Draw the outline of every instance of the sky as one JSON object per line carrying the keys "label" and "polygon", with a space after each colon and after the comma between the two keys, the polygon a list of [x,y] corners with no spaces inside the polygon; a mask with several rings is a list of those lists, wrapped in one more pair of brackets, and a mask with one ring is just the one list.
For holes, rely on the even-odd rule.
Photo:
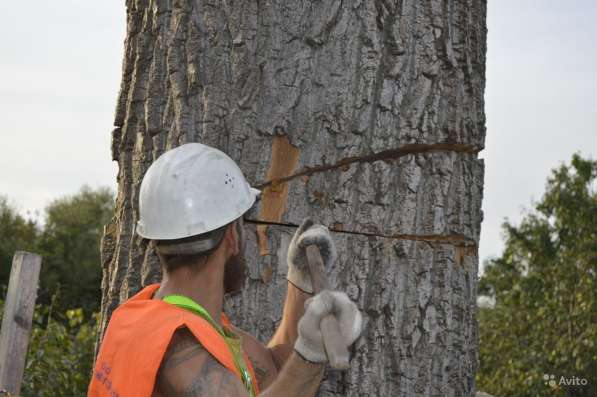
{"label": "sky", "polygon": [[[57,1],[0,1],[0,194],[6,195],[23,214],[42,214],[44,207],[54,199],[76,192],[82,185],[116,187],[117,165],[110,159],[110,144],[113,115],[119,86],[125,28],[124,1],[61,0]],[[571,158],[574,152],[593,157],[597,156],[597,79],[593,74],[597,61],[597,2],[590,0],[489,0],[486,102],[487,128],[486,149],[479,154],[485,161],[484,217],[479,252],[481,262],[499,255],[503,248],[501,225],[506,218],[515,223],[521,219],[525,209],[541,198],[550,170]]]}

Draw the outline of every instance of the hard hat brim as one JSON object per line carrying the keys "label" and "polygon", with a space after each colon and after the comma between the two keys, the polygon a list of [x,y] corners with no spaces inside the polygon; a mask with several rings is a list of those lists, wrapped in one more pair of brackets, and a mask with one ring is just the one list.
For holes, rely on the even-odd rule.
{"label": "hard hat brim", "polygon": [[261,190],[251,187],[250,186],[250,190],[253,195],[257,198],[258,196],[259,198],[261,194]]}

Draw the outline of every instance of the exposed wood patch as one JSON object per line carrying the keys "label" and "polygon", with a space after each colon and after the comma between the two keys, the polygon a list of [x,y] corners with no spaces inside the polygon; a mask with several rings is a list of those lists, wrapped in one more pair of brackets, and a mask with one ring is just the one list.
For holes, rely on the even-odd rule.
{"label": "exposed wood patch", "polygon": [[259,254],[262,256],[268,255],[269,253],[268,241],[267,234],[267,229],[268,225],[266,224],[258,224],[256,230],[257,230],[257,234],[259,250]]}
{"label": "exposed wood patch", "polygon": [[261,278],[264,284],[265,283],[266,284],[270,282],[272,278],[273,274],[273,269],[269,266],[265,266],[260,273]]}
{"label": "exposed wood patch", "polygon": [[[269,222],[280,222],[286,209],[288,194],[288,187],[287,178],[291,177],[295,171],[298,164],[299,156],[299,149],[292,145],[284,134],[274,137],[272,144],[271,162],[266,177],[268,181],[280,181],[271,183],[265,186],[261,194],[261,199],[259,211],[259,219]],[[266,233],[267,225],[259,225],[258,230],[258,238],[260,254],[261,256],[269,254],[269,250]]]}

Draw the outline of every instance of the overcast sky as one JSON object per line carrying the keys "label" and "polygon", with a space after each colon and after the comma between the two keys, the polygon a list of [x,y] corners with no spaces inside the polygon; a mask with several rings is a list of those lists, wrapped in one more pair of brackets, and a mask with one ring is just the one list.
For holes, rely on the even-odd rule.
{"label": "overcast sky", "polygon": [[[119,83],[125,25],[124,1],[40,0],[34,1],[5,1],[0,3],[0,116],[1,123],[0,194],[7,195],[22,212],[41,211],[52,199],[75,192],[84,184],[115,187],[116,164],[110,160],[110,135]],[[549,170],[567,160],[577,151],[594,157],[597,152],[597,79],[594,74],[597,69],[597,2],[590,0],[489,0],[487,78],[486,100],[487,130],[486,148],[480,155],[486,162],[484,212],[480,249],[481,261],[500,254],[502,247],[500,225],[506,217],[515,222],[519,220],[523,209],[541,197]]]}

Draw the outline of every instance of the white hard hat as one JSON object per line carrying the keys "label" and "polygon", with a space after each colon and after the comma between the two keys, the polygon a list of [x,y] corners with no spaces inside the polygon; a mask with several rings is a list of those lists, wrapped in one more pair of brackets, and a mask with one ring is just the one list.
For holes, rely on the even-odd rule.
{"label": "white hard hat", "polygon": [[240,169],[231,158],[219,150],[199,143],[189,143],[165,152],[148,169],[141,184],[139,199],[139,218],[136,228],[137,233],[142,237],[155,240],[166,240],[186,238],[212,231],[233,221],[243,215],[254,203],[260,191],[251,187],[245,179]]}

